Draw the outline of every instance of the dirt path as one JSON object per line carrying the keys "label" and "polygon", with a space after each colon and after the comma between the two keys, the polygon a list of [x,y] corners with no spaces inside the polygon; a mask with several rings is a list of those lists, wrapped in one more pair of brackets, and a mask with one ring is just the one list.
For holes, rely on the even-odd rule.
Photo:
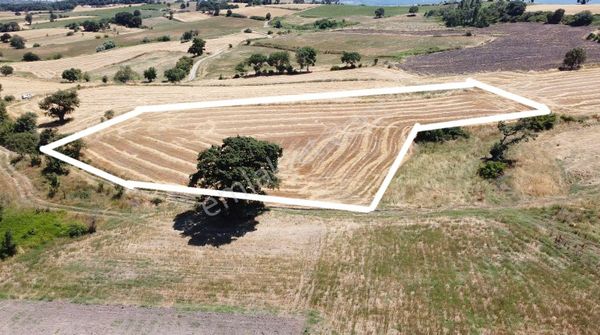
{"label": "dirt path", "polygon": [[304,322],[299,318],[258,315],[246,315],[205,312],[181,312],[171,308],[145,308],[126,306],[83,305],[61,302],[47,302],[7,300],[0,302],[0,333],[17,335],[56,334],[166,334],[174,335],[187,334],[301,334]]}
{"label": "dirt path", "polygon": [[[254,33],[245,33],[243,30],[239,33],[233,34],[211,40],[207,40],[207,52],[212,53],[206,57],[202,58],[195,62],[189,74],[187,81],[194,81],[198,76],[198,71],[201,65],[205,64],[209,60],[218,56],[227,51],[233,50],[233,47],[238,45],[247,39],[250,39],[258,37],[264,37],[271,38],[271,36],[266,34],[256,32]],[[201,76],[203,75],[203,70]]]}

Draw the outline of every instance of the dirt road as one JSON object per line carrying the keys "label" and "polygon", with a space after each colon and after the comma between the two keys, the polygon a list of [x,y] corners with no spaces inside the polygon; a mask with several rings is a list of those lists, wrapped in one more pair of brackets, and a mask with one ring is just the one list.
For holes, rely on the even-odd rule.
{"label": "dirt road", "polygon": [[171,308],[146,308],[121,306],[83,305],[61,302],[47,302],[8,300],[0,302],[0,333],[18,335],[57,334],[168,334],[172,335],[185,334],[300,334],[303,329],[303,320],[289,317],[259,316],[207,312],[181,312]]}

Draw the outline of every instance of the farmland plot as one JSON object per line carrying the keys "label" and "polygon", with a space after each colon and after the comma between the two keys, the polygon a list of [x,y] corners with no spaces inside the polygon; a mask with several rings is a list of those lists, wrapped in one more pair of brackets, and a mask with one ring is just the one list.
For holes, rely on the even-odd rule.
{"label": "farmland plot", "polygon": [[220,142],[225,137],[243,135],[276,142],[284,148],[284,155],[280,163],[280,172],[283,182],[280,189],[271,193],[276,195],[361,204],[368,204],[403,143],[406,135],[415,122],[430,123],[520,111],[525,107],[477,90],[407,95],[395,95],[293,104],[248,106],[161,113],[140,116],[87,138],[88,148],[85,154],[92,164],[129,179],[185,185],[194,168],[198,152]]}

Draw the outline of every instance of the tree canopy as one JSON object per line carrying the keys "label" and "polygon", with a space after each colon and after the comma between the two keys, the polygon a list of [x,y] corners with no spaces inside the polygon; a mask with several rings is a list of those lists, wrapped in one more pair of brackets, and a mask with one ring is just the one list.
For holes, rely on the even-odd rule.
{"label": "tree canopy", "polygon": [[[197,172],[190,176],[189,186],[256,194],[264,194],[263,188],[275,188],[279,186],[280,180],[277,176],[278,160],[282,155],[283,150],[279,145],[249,137],[236,136],[224,139],[221,146],[214,145],[198,154]],[[255,210],[265,207],[262,203],[227,198],[217,202],[213,201],[212,206],[219,208],[219,212],[228,216],[232,215],[241,218],[252,214]],[[200,200],[206,203],[209,198],[205,197]]]}
{"label": "tree canopy", "polygon": [[314,66],[316,62],[316,59],[317,53],[315,49],[311,47],[302,47],[297,49],[295,56],[296,56],[296,62],[300,65],[301,69],[305,67],[306,67],[307,73],[309,70],[309,66]]}
{"label": "tree canopy", "polygon": [[44,98],[39,104],[40,109],[45,110],[47,115],[53,117],[57,117],[60,122],[64,122],[66,114],[71,114],[78,106],[79,108],[80,101],[76,90],[60,90]]}

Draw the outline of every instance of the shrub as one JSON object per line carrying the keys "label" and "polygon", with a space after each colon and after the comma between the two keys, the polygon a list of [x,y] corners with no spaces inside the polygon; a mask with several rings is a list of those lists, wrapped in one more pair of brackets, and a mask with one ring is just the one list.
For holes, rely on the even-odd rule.
{"label": "shrub", "polygon": [[70,82],[80,81],[83,77],[82,71],[79,69],[73,68],[69,68],[71,69],[67,69],[62,72],[62,79],[64,79]]}
{"label": "shrub", "polygon": [[508,166],[506,163],[497,161],[487,161],[479,166],[478,172],[479,176],[485,179],[496,179],[503,175],[505,170]]}
{"label": "shrub", "polygon": [[415,139],[415,142],[445,142],[451,140],[455,140],[461,138],[469,138],[469,134],[460,127],[452,127],[454,128],[435,129],[437,130],[423,131],[418,133]]}
{"label": "shrub", "polygon": [[357,52],[348,52],[344,51],[340,59],[342,63],[346,63],[349,67],[355,67],[357,62],[358,63],[361,59],[361,55]]}
{"label": "shrub", "polygon": [[414,5],[409,8],[409,13],[413,14],[418,12],[419,11],[419,7],[418,6],[414,6]]}
{"label": "shrub", "polygon": [[15,242],[14,241],[13,236],[11,231],[6,231],[1,241],[0,242],[0,259],[4,260],[5,259],[14,255],[17,253],[17,246]]}
{"label": "shrub", "polygon": [[5,97],[3,98],[5,102],[11,102],[16,100],[16,98],[12,95],[5,95],[7,96],[3,96]]}
{"label": "shrub", "polygon": [[565,10],[561,8],[560,8],[556,10],[551,14],[548,14],[547,19],[547,23],[550,24],[559,24],[562,20],[564,16],[565,12]]}
{"label": "shrub", "polygon": [[343,68],[337,65],[333,65],[330,69],[330,71],[335,71],[342,70]]}
{"label": "shrub", "polygon": [[526,129],[530,130],[534,132],[540,132],[553,129],[556,123],[557,119],[557,114],[549,114],[547,115],[543,115],[535,117],[527,118],[521,120],[526,128]]}
{"label": "shrub", "polygon": [[87,234],[88,232],[88,227],[84,226],[85,225],[74,223],[67,225],[67,235],[72,238],[82,236]]}
{"label": "shrub", "polygon": [[107,41],[106,41],[101,45],[96,48],[96,52],[100,52],[111,49],[116,47],[115,41],[109,40]]}
{"label": "shrub", "polygon": [[587,57],[585,49],[580,47],[572,49],[566,53],[563,61],[562,70],[578,70],[585,61]]}
{"label": "shrub", "polygon": [[593,21],[593,14],[589,11],[586,10],[573,15],[568,21],[567,23],[571,26],[585,26],[590,25]]}
{"label": "shrub", "polygon": [[8,65],[4,65],[0,67],[0,73],[5,76],[11,75],[14,71],[13,67],[12,67]]}
{"label": "shrub", "polygon": [[158,42],[166,42],[171,40],[170,36],[168,35],[164,35],[159,37],[156,39]]}
{"label": "shrub", "polygon": [[149,82],[151,82],[155,80],[157,76],[157,73],[155,68],[153,67],[151,67],[146,70],[145,70],[143,74],[145,79]]}
{"label": "shrub", "polygon": [[109,110],[105,111],[105,112],[103,117],[107,120],[109,120],[113,118],[115,114],[113,110]]}
{"label": "shrub", "polygon": [[42,46],[38,43],[34,43],[33,46],[33,48],[36,48]]}
{"label": "shrub", "polygon": [[376,18],[380,18],[384,17],[385,13],[385,9],[381,7],[379,8],[378,8],[374,11],[375,17]]}
{"label": "shrub", "polygon": [[242,32],[247,33],[252,33],[253,32],[252,29],[248,28],[247,28]]}
{"label": "shrub", "polygon": [[186,73],[181,69],[176,67],[176,68],[169,69],[164,72],[164,75],[166,79],[170,82],[178,82],[184,79],[186,75]]}
{"label": "shrub", "polygon": [[22,56],[22,60],[28,62],[39,61],[40,59],[41,58],[37,55],[31,52],[27,52]]}
{"label": "shrub", "polygon": [[267,20],[266,17],[260,16],[250,16],[249,18],[253,20],[265,21]]}
{"label": "shrub", "polygon": [[118,82],[125,83],[129,81],[135,80],[139,78],[139,75],[129,66],[124,66],[119,69],[116,73],[113,79]]}
{"label": "shrub", "polygon": [[10,39],[10,46],[16,49],[24,49],[25,47],[25,42],[26,40],[20,36],[16,35],[13,35]]}
{"label": "shrub", "polygon": [[187,42],[191,40],[195,37],[198,36],[199,32],[196,30],[191,30],[184,32],[180,38],[181,42]]}

